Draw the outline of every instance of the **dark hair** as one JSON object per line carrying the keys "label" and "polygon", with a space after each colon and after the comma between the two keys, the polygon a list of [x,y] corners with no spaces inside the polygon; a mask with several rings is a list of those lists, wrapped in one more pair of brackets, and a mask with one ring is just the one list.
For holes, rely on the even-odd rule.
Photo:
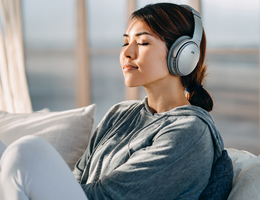
{"label": "dark hair", "polygon": [[[146,24],[151,30],[155,34],[162,40],[165,41],[166,45],[169,50],[173,43],[180,37],[185,35],[191,37],[192,37],[194,29],[194,22],[193,15],[190,11],[183,7],[175,4],[169,3],[158,3],[156,4],[150,4],[132,13],[131,19],[136,18],[140,20]],[[208,112],[212,110],[213,106],[213,101],[210,95],[203,87],[199,87],[202,83],[206,75],[206,67],[204,63],[206,52],[206,37],[203,29],[203,33],[200,46],[200,58],[198,63],[196,67],[192,73],[186,76],[182,76],[181,80],[183,87],[188,88],[194,88],[194,90],[186,93],[186,97],[192,105],[198,106],[208,111]]]}

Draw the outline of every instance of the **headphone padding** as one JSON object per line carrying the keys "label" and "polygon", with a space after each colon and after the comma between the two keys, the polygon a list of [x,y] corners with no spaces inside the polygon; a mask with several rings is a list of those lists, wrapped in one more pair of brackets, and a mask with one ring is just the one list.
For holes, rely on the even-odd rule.
{"label": "headphone padding", "polygon": [[[178,69],[176,69],[176,64],[174,64],[175,60],[174,56],[173,54],[175,49],[179,46],[179,49],[176,51],[179,51],[180,47],[184,45],[180,45],[181,43],[185,43],[186,41],[192,39],[188,36],[182,36],[176,40],[172,45],[168,53],[167,60],[167,62],[168,68],[171,74],[176,76],[180,76],[179,71],[178,73]],[[178,56],[178,53],[177,54]]]}

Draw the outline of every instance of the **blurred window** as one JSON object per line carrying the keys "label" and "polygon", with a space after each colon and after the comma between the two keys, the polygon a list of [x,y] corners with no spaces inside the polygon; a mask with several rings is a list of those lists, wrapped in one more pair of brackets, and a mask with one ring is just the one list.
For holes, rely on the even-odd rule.
{"label": "blurred window", "polygon": [[[227,1],[221,0],[201,0],[202,17],[207,39],[208,54],[206,60],[208,67],[208,74],[205,85],[215,101],[215,107],[212,114],[220,131],[223,136],[226,146],[248,150],[258,155],[259,149],[259,111],[258,107],[259,85],[259,56],[258,52],[259,46],[259,0],[231,0]],[[29,86],[34,111],[47,107],[54,111],[76,108],[76,60],[75,56],[76,42],[76,8],[75,1],[51,0],[40,1],[24,0],[22,4],[24,24],[24,31],[26,63]],[[96,125],[112,105],[125,99],[125,88],[122,71],[119,61],[119,54],[122,43],[122,36],[127,26],[126,5],[126,0],[88,0],[86,9],[88,24],[88,35],[90,50],[90,61],[92,102],[97,104]],[[161,0],[137,0],[137,9],[149,3],[164,2]],[[171,2],[181,4],[189,3],[189,0],[172,0]],[[141,99],[146,95],[142,88],[141,93]]]}
{"label": "blurred window", "polygon": [[219,129],[224,139],[225,147],[231,147],[250,151],[258,155],[259,153],[259,61],[259,0],[253,0],[248,1],[238,0],[231,0],[227,1],[221,0],[217,1],[211,0],[202,0],[202,14],[203,22],[207,38],[207,44],[208,50],[206,63],[208,66],[208,73],[206,86],[215,101],[215,106],[212,114]]}

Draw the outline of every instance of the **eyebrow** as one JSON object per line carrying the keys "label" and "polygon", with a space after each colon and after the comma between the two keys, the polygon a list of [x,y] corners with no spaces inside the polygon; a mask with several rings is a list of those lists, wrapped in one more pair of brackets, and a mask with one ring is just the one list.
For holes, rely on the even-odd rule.
{"label": "eyebrow", "polygon": [[[141,33],[136,33],[135,36],[147,35],[151,35],[152,37],[152,34],[147,32],[139,32]],[[127,34],[123,34],[123,37],[129,37],[129,35]]]}

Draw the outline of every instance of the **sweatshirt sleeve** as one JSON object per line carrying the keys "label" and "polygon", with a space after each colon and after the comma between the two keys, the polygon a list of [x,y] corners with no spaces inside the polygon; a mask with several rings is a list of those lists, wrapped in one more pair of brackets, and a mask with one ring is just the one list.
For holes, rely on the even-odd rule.
{"label": "sweatshirt sleeve", "polygon": [[137,151],[132,154],[128,161],[111,172],[96,182],[82,185],[83,189],[90,200],[106,200],[110,199],[117,200],[134,200],[139,199],[146,200],[158,199],[162,200],[177,199],[198,199],[200,194],[206,186],[210,175],[214,153],[211,135],[209,129],[206,124],[200,121],[200,125],[196,124],[185,125],[181,124],[173,129],[166,129],[154,139],[152,145]]}
{"label": "sweatshirt sleeve", "polygon": [[91,137],[89,145],[88,144],[87,148],[84,153],[75,165],[72,173],[79,183],[81,182],[82,175],[84,170],[86,166],[86,164],[93,150],[100,140],[105,133],[112,125],[113,120],[110,120],[113,118],[114,108],[113,106],[106,114],[97,127]]}
{"label": "sweatshirt sleeve", "polygon": [[126,101],[128,102],[123,102],[119,104],[117,104],[111,107],[101,121],[92,135],[88,146],[84,153],[75,165],[72,173],[79,183],[81,182],[82,175],[84,170],[86,166],[86,164],[93,150],[97,146],[99,142],[106,133],[106,132],[110,130],[111,127],[115,125],[115,123],[119,123],[129,114],[128,111],[134,108],[138,105],[136,101]]}

